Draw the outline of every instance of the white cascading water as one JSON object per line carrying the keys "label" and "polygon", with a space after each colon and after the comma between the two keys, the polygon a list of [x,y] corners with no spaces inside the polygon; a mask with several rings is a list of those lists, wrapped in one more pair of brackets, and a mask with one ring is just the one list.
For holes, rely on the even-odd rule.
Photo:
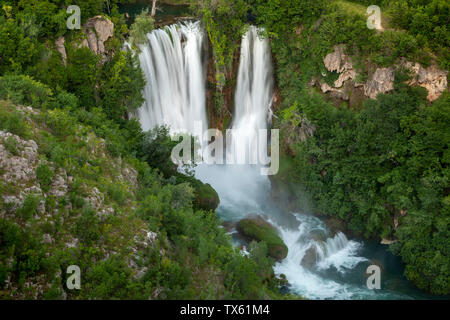
{"label": "white cascading water", "polygon": [[204,35],[199,22],[187,22],[182,24],[177,24],[158,29],[148,34],[148,44],[140,46],[141,52],[139,56],[140,64],[147,82],[143,93],[145,100],[144,104],[136,111],[135,115],[140,121],[143,130],[146,131],[160,125],[169,125],[172,133],[181,131],[194,134],[194,122],[202,122],[203,128],[207,128],[207,123],[205,102],[206,98],[205,89],[205,71],[202,61],[202,52]]}
{"label": "white cascading water", "polygon": [[[333,237],[326,237],[328,231],[325,225],[318,218],[304,214],[295,214],[295,217],[299,224],[297,228],[288,228],[278,226],[279,233],[288,248],[288,255],[283,261],[276,263],[274,270],[276,274],[284,274],[291,285],[291,290],[310,299],[332,299],[369,298],[373,297],[373,292],[362,286],[356,286],[338,282],[334,280],[325,278],[319,271],[329,269],[333,266],[339,273],[344,273],[353,268],[361,262],[367,261],[367,258],[356,256],[362,244],[355,241],[349,241],[343,233],[339,232]],[[313,264],[310,268],[304,267],[301,263],[307,252],[312,246],[315,250],[316,254]],[[318,234],[324,238],[324,241],[316,239]]]}
{"label": "white cascading water", "polygon": [[[232,123],[231,145],[227,145],[227,151],[234,159],[234,163],[239,163],[239,159],[245,160],[247,164],[253,159],[258,159],[258,149],[266,146],[261,145],[266,139],[258,139],[259,129],[267,129],[269,121],[268,117],[272,103],[273,95],[273,85],[272,64],[270,46],[268,39],[259,36],[259,29],[251,25],[242,40],[235,100],[235,110]],[[270,189],[269,177],[260,175],[260,165],[232,165],[199,165],[196,170],[196,177],[205,182],[210,183],[220,196],[220,204],[219,211],[223,212],[222,218],[226,220],[238,220],[249,214],[261,211]],[[235,153],[229,152],[235,147]]]}
{"label": "white cascading water", "polygon": [[[259,165],[211,165],[201,164],[196,169],[196,177],[212,186],[219,193],[220,203],[217,213],[223,220],[235,222],[251,214],[258,214],[263,216],[277,228],[289,251],[285,259],[275,264],[274,270],[276,274],[285,274],[290,286],[290,290],[311,299],[385,298],[384,293],[377,293],[366,288],[363,283],[353,284],[330,277],[329,273],[345,274],[367,259],[357,256],[362,244],[354,241],[349,241],[342,232],[329,238],[327,229],[321,220],[310,215],[281,212],[270,200],[270,179],[260,174]],[[143,129],[147,130],[159,125],[170,125],[172,132],[185,131],[194,134],[194,121],[202,121],[203,128],[207,128],[205,99],[205,70],[201,58],[203,35],[198,22],[171,26],[148,33],[149,44],[141,47],[140,62],[147,81],[144,93],[146,101],[136,113]],[[259,147],[258,143],[257,130],[269,128],[273,91],[272,68],[269,41],[258,36],[258,29],[251,26],[242,40],[240,62],[235,99],[235,111],[232,124],[233,133],[231,145],[250,143],[253,149]],[[315,261],[311,267],[305,268],[301,263],[307,251],[313,247],[315,251]],[[238,149],[239,152],[248,152],[248,144],[246,149]]]}
{"label": "white cascading water", "polygon": [[236,145],[236,161],[239,159],[246,159],[246,163],[257,164],[259,148],[264,147],[258,143],[258,138],[259,130],[263,129],[267,129],[270,121],[268,117],[272,105],[273,97],[273,87],[272,64],[270,46],[268,39],[259,36],[260,30],[254,26],[250,26],[249,29],[242,39],[237,83],[235,95],[235,110],[232,125],[233,132],[230,146],[227,146],[230,151]]}

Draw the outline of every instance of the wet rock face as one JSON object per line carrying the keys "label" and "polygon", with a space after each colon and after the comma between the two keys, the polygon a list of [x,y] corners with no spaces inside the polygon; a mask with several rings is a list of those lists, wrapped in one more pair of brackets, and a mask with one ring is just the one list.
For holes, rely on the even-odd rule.
{"label": "wet rock face", "polygon": [[317,252],[315,246],[311,246],[311,247],[307,249],[300,263],[302,266],[308,269],[309,269],[316,263],[317,257]]}

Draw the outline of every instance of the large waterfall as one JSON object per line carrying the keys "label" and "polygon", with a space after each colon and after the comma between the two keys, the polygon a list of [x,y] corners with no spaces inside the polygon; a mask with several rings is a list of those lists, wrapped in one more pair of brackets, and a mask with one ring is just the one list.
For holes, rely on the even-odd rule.
{"label": "large waterfall", "polygon": [[246,159],[245,163],[257,164],[257,154],[260,149],[266,147],[262,144],[266,141],[259,138],[259,130],[267,129],[270,120],[268,117],[273,98],[273,88],[272,65],[269,41],[259,35],[260,30],[254,26],[250,26],[248,31],[244,36],[242,40],[236,91],[235,96],[235,110],[232,125],[233,132],[231,145],[227,148],[233,150],[236,146],[236,161],[239,159]]}
{"label": "large waterfall", "polygon": [[[235,108],[232,124],[231,144],[227,145],[227,165],[200,165],[196,170],[196,177],[214,186],[220,197],[219,213],[224,212],[223,219],[240,219],[253,212],[261,212],[266,205],[267,196],[270,192],[270,182],[268,177],[260,174],[258,156],[260,151],[267,153],[267,133],[263,140],[258,131],[268,128],[270,110],[273,96],[273,87],[272,64],[269,41],[259,35],[259,29],[251,25],[242,40],[235,99]],[[230,165],[230,158],[234,164]]]}
{"label": "large waterfall", "polygon": [[[212,185],[219,195],[220,203],[217,213],[223,220],[235,222],[249,215],[257,214],[270,221],[278,230],[281,237],[289,249],[287,258],[275,264],[274,270],[277,275],[284,274],[289,282],[291,291],[313,299],[380,298],[406,298],[386,290],[378,292],[368,289],[365,285],[365,271],[370,262],[362,253],[363,247],[362,243],[350,240],[342,233],[331,235],[321,220],[308,214],[287,212],[280,209],[278,204],[270,200],[270,179],[260,174],[259,165],[230,165],[213,165],[201,164],[196,169],[196,177]],[[142,46],[139,59],[147,80],[144,94],[146,101],[136,113],[144,131],[159,125],[170,125],[172,132],[185,131],[195,134],[194,121],[201,121],[205,130],[207,126],[206,116],[205,67],[201,57],[204,38],[199,22],[174,25],[153,31],[148,36],[148,45]],[[262,147],[258,136],[259,130],[269,128],[273,93],[272,65],[269,41],[258,35],[259,31],[256,27],[250,27],[242,40],[237,84],[235,96],[235,109],[233,114],[231,143],[227,146],[227,150],[240,145],[245,147],[237,150],[237,158],[254,156],[257,149]],[[234,240],[241,244],[239,239],[233,230]]]}
{"label": "large waterfall", "polygon": [[205,71],[202,60],[202,52],[204,36],[199,22],[187,22],[183,24],[178,24],[155,30],[147,35],[149,44],[141,46],[141,52],[139,56],[141,67],[145,75],[147,83],[144,90],[145,103],[137,111],[136,117],[140,120],[143,130],[148,130],[159,125],[169,125],[172,132],[184,131],[190,133],[194,133],[194,122],[202,122],[203,128],[207,128],[205,101]]}

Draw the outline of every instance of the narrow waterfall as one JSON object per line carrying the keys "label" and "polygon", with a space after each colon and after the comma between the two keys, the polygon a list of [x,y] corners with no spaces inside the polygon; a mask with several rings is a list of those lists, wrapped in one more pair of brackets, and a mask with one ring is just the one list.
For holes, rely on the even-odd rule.
{"label": "narrow waterfall", "polygon": [[182,24],[178,24],[155,30],[147,35],[149,43],[140,47],[141,51],[139,57],[141,66],[147,82],[144,91],[145,102],[136,112],[135,116],[139,119],[143,130],[148,130],[160,125],[169,125],[172,132],[182,132],[194,133],[194,122],[201,122],[203,128],[207,128],[207,123],[205,102],[206,98],[205,91],[205,71],[202,61],[202,52],[204,35],[199,22],[187,22]]}
{"label": "narrow waterfall", "polygon": [[[270,111],[273,95],[273,82],[271,52],[268,39],[261,37],[258,28],[251,25],[242,40],[235,100],[235,110],[233,115],[231,144],[227,145],[227,165],[199,165],[196,170],[196,176],[203,181],[211,184],[218,193],[221,201],[218,210],[223,219],[236,221],[245,217],[250,213],[261,212],[265,206],[270,192],[270,182],[268,177],[261,175],[257,164],[258,152],[262,149],[267,154],[267,148],[266,139],[258,138],[259,130],[268,128]],[[233,163],[244,163],[249,165],[230,165],[229,158],[233,159]]]}
{"label": "narrow waterfall", "polygon": [[263,129],[267,129],[271,119],[268,117],[273,98],[273,86],[272,65],[270,45],[268,39],[260,36],[259,33],[261,30],[254,26],[250,26],[248,31],[244,36],[242,41],[236,91],[235,96],[235,111],[233,117],[232,127],[233,131],[231,145],[227,146],[229,151],[236,147],[236,160],[241,159],[249,164],[257,164],[257,151],[261,148],[266,146],[258,144],[258,138],[259,130]]}

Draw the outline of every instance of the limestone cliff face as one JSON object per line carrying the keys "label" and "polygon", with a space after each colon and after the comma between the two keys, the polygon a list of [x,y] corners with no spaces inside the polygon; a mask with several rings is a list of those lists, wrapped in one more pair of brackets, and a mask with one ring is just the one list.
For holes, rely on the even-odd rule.
{"label": "limestone cliff face", "polygon": [[339,76],[332,86],[325,83],[320,84],[321,91],[325,93],[330,92],[333,96],[343,100],[350,100],[348,83],[354,88],[363,87],[364,97],[374,99],[378,94],[390,92],[394,89],[394,82],[395,78],[394,74],[395,70],[401,67],[405,67],[412,72],[413,78],[410,82],[411,85],[419,85],[427,89],[428,93],[427,99],[431,102],[439,98],[442,93],[447,89],[447,75],[448,71],[440,70],[435,64],[427,68],[423,68],[419,63],[414,63],[404,60],[399,66],[384,68],[378,68],[368,74],[368,80],[364,83],[359,83],[355,80],[357,74],[349,56],[345,54],[345,48],[342,44],[334,47],[334,51],[326,56],[323,60],[326,69],[331,72],[337,72]]}
{"label": "limestone cliff face", "polygon": [[428,93],[427,97],[429,101],[433,101],[439,98],[442,93],[446,90],[448,85],[447,80],[447,71],[440,70],[436,65],[432,65],[427,68],[423,68],[419,63],[415,63],[404,61],[404,66],[410,70],[415,76],[413,80],[410,82],[412,85],[417,84],[427,89]]}
{"label": "limestone cliff face", "polygon": [[364,85],[364,92],[366,96],[374,100],[378,94],[382,93],[386,93],[394,89],[394,70],[391,68],[377,68],[370,78]]}
{"label": "limestone cliff face", "polygon": [[88,20],[83,27],[83,31],[88,38],[83,41],[82,45],[90,48],[90,49],[94,54],[102,56],[102,59],[106,59],[106,55],[105,42],[113,36],[114,32],[114,25],[108,18],[101,16],[96,16]]}
{"label": "limestone cliff face", "polygon": [[[101,62],[105,63],[107,59],[107,52],[105,44],[109,39],[113,37],[114,33],[114,25],[112,21],[105,17],[101,16],[94,16],[96,17],[89,18],[82,28],[83,34],[83,39],[79,47],[86,47],[90,49],[95,55],[101,55]],[[67,55],[65,45],[65,38],[62,36],[55,41],[55,48],[61,55],[63,60],[63,64],[66,65]]]}
{"label": "limestone cliff face", "polygon": [[62,36],[55,41],[55,47],[57,51],[61,54],[64,66],[66,66],[67,55],[65,47],[65,38]]}

